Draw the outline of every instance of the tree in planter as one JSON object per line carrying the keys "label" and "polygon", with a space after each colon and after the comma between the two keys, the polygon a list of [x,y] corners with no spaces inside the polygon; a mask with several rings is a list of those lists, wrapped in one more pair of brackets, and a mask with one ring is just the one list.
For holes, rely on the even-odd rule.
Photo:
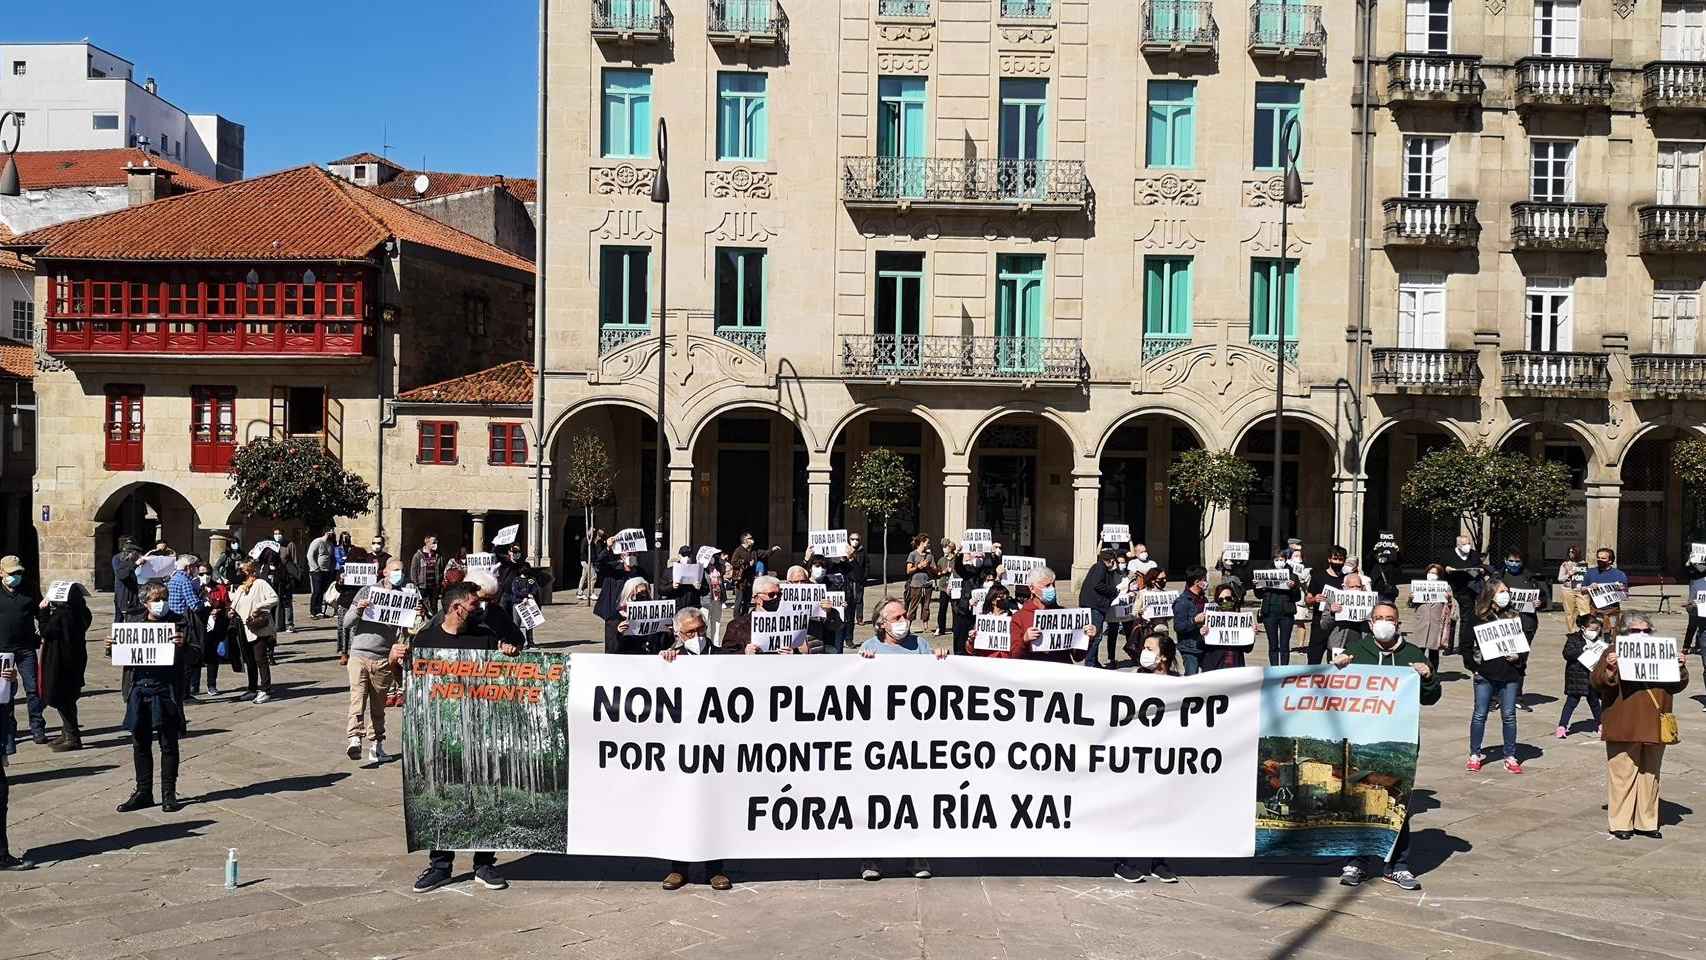
{"label": "tree in planter", "polygon": [[368,514],[374,493],[362,477],[345,469],[339,459],[314,440],[304,438],[286,439],[258,438],[241,445],[233,455],[225,497],[238,503],[236,512],[247,518],[268,517],[279,520],[298,519],[311,532],[323,532],[336,518],[351,518]]}
{"label": "tree in planter", "polygon": [[1169,469],[1169,485],[1172,499],[1176,502],[1192,504],[1200,509],[1202,517],[1199,532],[1199,542],[1203,544],[1206,558],[1206,544],[1216,513],[1221,509],[1229,510],[1246,502],[1259,477],[1248,462],[1229,451],[1211,451],[1204,449],[1192,449],[1179,454]]}
{"label": "tree in planter", "polygon": [[1496,532],[1509,525],[1533,525],[1562,514],[1567,506],[1571,483],[1567,468],[1561,463],[1493,449],[1480,441],[1467,448],[1452,446],[1432,451],[1414,464],[1400,492],[1403,505],[1432,515],[1457,520],[1461,528],[1467,530],[1477,550],[1487,551]]}
{"label": "tree in planter", "polygon": [[1706,494],[1706,439],[1697,436],[1677,441],[1672,449],[1672,463],[1673,469],[1684,487],[1697,494]]}
{"label": "tree in planter", "polygon": [[[568,503],[579,506],[583,509],[586,555],[583,560],[590,568],[593,554],[594,511],[597,506],[607,503],[612,499],[616,472],[611,462],[608,450],[602,438],[590,429],[576,435],[571,439],[568,462],[564,469],[565,498]],[[592,590],[586,593],[586,603],[592,603]]]}
{"label": "tree in planter", "polygon": [[881,520],[883,532],[882,563],[881,568],[886,600],[888,596],[887,560],[888,556],[888,533],[891,519],[900,508],[912,500],[914,480],[903,458],[891,449],[879,447],[866,450],[854,464],[847,481],[845,505]]}

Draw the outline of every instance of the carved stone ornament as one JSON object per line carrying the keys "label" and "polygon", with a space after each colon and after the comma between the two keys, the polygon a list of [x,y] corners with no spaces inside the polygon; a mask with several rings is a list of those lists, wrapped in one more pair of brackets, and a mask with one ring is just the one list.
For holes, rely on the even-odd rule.
{"label": "carved stone ornament", "polygon": [[991,219],[982,221],[977,233],[987,241],[1010,240],[1025,240],[1033,242],[1054,242],[1059,240],[1063,234],[1061,218],[1054,216]]}
{"label": "carved stone ornament", "polygon": [[641,167],[625,162],[612,166],[591,168],[591,190],[595,195],[649,195],[656,172],[654,168]]}
{"label": "carved stone ornament", "polygon": [[1006,43],[1023,46],[1049,46],[1053,44],[1054,38],[1054,28],[1050,26],[1007,26],[1001,28],[1002,36]]}
{"label": "carved stone ornament", "polygon": [[772,173],[741,166],[732,169],[708,171],[706,177],[706,196],[716,198],[771,199]]}
{"label": "carved stone ornament", "polygon": [[645,211],[628,209],[613,209],[608,211],[600,224],[592,230],[592,235],[598,240],[609,241],[613,240],[649,242],[657,238],[658,232],[647,223]]}
{"label": "carved stone ornament", "polygon": [[900,49],[896,50],[878,50],[877,55],[877,66],[880,73],[894,74],[924,75],[930,72],[930,51],[926,49]]}
{"label": "carved stone ornament", "polygon": [[1205,243],[1204,238],[1196,235],[1189,221],[1183,218],[1156,217],[1151,223],[1148,230],[1137,238],[1139,244],[1146,250],[1179,250],[1194,251]]}
{"label": "carved stone ornament", "polygon": [[717,225],[707,232],[706,236],[715,242],[730,243],[765,243],[775,238],[778,232],[760,223],[757,213],[749,211],[727,211]]}
{"label": "carved stone ornament", "polygon": [[[766,377],[763,362],[730,342],[714,336],[689,332],[686,328],[691,321],[685,313],[671,312],[671,332],[668,338],[669,393],[683,406],[689,406],[705,392],[734,384],[752,386],[761,385]],[[601,358],[594,383],[621,383],[655,377],[659,341],[654,335],[634,341]]]}
{"label": "carved stone ornament", "polygon": [[1051,74],[1054,60],[1052,53],[1030,53],[1011,51],[1002,51],[999,56],[999,71],[1002,76],[1045,77]]}
{"label": "carved stone ornament", "polygon": [[1494,15],[1498,15],[1504,11],[1506,4],[1506,0],[1485,0],[1485,6],[1488,13]]}
{"label": "carved stone ornament", "polygon": [[1617,13],[1620,18],[1627,19],[1633,11],[1635,4],[1635,0],[1613,0],[1612,5],[1613,10]]}
{"label": "carved stone ornament", "polygon": [[1243,398],[1265,390],[1271,393],[1275,376],[1275,357],[1269,353],[1235,341],[1195,345],[1163,353],[1144,361],[1141,376],[1145,392],[1160,392],[1176,398],[1179,404],[1202,409],[1229,408],[1237,405]]}
{"label": "carved stone ornament", "polygon": [[1201,201],[1201,188],[1205,181],[1201,178],[1185,178],[1172,173],[1159,176],[1136,179],[1136,202],[1140,205],[1165,205],[1198,206]]}
{"label": "carved stone ornament", "polygon": [[[1263,254],[1277,253],[1279,249],[1281,226],[1277,221],[1260,221],[1255,224],[1250,235],[1244,238],[1242,242],[1254,253]],[[1303,236],[1298,226],[1293,224],[1287,232],[1287,257],[1300,256],[1304,249],[1313,242]]]}
{"label": "carved stone ornament", "polygon": [[[1275,174],[1269,177],[1243,181],[1241,194],[1243,206],[1250,207],[1280,206],[1284,196],[1284,174]],[[1310,183],[1305,181],[1302,202],[1291,205],[1299,209],[1306,206]]]}
{"label": "carved stone ornament", "polygon": [[933,37],[933,25],[927,24],[880,24],[878,28],[878,35],[881,40],[891,42],[928,43]]}
{"label": "carved stone ornament", "polygon": [[859,233],[868,240],[885,237],[938,240],[942,234],[940,222],[931,217],[920,217],[915,215],[899,216],[888,216],[875,215],[859,218]]}

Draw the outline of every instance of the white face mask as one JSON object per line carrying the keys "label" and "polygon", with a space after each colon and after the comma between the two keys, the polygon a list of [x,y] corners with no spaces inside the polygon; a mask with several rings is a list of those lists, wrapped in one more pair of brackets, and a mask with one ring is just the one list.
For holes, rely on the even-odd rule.
{"label": "white face mask", "polygon": [[1348,563],[1341,566],[1341,573],[1347,576],[1355,572],[1356,569],[1354,565]]}
{"label": "white face mask", "polygon": [[1137,554],[1137,559],[1141,562],[1147,562],[1150,557],[1149,553],[1146,551],[1142,551]]}
{"label": "white face mask", "polygon": [[1151,670],[1156,666],[1159,661],[1159,657],[1156,651],[1145,649],[1139,654],[1139,663],[1142,668],[1147,670]]}
{"label": "white face mask", "polygon": [[1581,629],[1581,634],[1584,640],[1589,641],[1595,640],[1599,635],[1599,629],[1590,627],[1585,627]]}
{"label": "white face mask", "polygon": [[1371,622],[1371,632],[1378,641],[1389,641],[1395,637],[1397,632],[1397,625],[1390,621],[1379,620]]}
{"label": "white face mask", "polygon": [[904,639],[910,633],[910,624],[908,620],[904,619],[900,619],[891,622],[887,627],[887,631],[890,637],[896,640]]}
{"label": "white face mask", "polygon": [[1426,579],[1430,581],[1437,581],[1439,578],[1439,574],[1431,571],[1426,574]]}
{"label": "white face mask", "polygon": [[1285,569],[1288,564],[1287,560],[1283,558],[1276,558],[1273,562],[1274,569]]}
{"label": "white face mask", "polygon": [[167,607],[166,601],[153,601],[148,604],[148,609],[151,615],[158,617],[162,616],[166,613]]}
{"label": "white face mask", "polygon": [[1494,601],[1495,606],[1502,608],[1509,606],[1511,602],[1510,593],[1501,591],[1495,594]]}
{"label": "white face mask", "polygon": [[682,638],[684,647],[696,655],[703,653],[706,645],[706,637],[701,635]]}
{"label": "white face mask", "polygon": [[1470,552],[1470,547],[1465,544],[1457,544],[1456,551],[1460,557],[1467,557]]}
{"label": "white face mask", "polygon": [[820,579],[824,576],[825,572],[824,568],[819,566],[814,566],[811,570],[810,577],[815,580]]}

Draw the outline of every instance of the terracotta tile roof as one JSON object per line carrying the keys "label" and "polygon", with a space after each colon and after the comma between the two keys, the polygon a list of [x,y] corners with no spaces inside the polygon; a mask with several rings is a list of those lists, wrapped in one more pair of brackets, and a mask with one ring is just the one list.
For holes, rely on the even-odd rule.
{"label": "terracotta tile roof", "polygon": [[[17,254],[4,249],[0,249],[0,269],[8,269],[33,272],[33,267],[25,264]],[[0,244],[16,236],[4,223],[0,223]]]}
{"label": "terracotta tile roof", "polygon": [[33,346],[12,342],[0,343],[0,379],[32,380],[35,369],[35,352]]}
{"label": "terracotta tile roof", "polygon": [[[505,188],[521,202],[533,202],[537,192],[535,181],[528,179],[520,180],[497,175],[486,175],[433,171],[418,171],[406,170],[389,181],[367,189],[380,196],[401,203],[437,198],[495,186]],[[429,180],[428,190],[423,194],[417,193],[414,186],[416,178],[424,174]]]}
{"label": "terracotta tile roof", "polygon": [[517,360],[460,377],[402,392],[398,397],[399,401],[423,403],[452,403],[494,405],[532,405],[535,374],[533,365],[526,361]]}
{"label": "terracotta tile roof", "polygon": [[36,249],[41,258],[134,261],[185,260],[360,260],[370,258],[389,236],[529,273],[534,269],[532,262],[350,184],[315,166],[304,166],[203,191],[176,196],[145,205],[47,227],[13,239],[6,245]]}
{"label": "terracotta tile roof", "polygon": [[219,181],[199,174],[169,160],[149,154],[138,148],[20,152],[15,155],[21,186],[27,190],[98,186],[124,186],[128,181],[127,166],[155,165],[174,173],[173,183],[187,190],[204,190],[223,186]]}
{"label": "terracotta tile roof", "polygon": [[362,152],[353,155],[330,161],[329,165],[341,165],[361,163],[375,163],[386,164],[398,168],[400,165],[370,152]]}
{"label": "terracotta tile roof", "polygon": [[508,190],[524,203],[532,203],[537,201],[537,180],[532,178],[512,178],[507,181]]}

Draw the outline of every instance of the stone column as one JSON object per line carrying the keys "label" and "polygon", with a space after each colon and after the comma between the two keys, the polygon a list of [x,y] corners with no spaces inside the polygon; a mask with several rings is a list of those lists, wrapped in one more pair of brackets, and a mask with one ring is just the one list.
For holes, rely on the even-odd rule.
{"label": "stone column", "polygon": [[210,569],[218,564],[229,548],[229,539],[228,532],[223,529],[207,531],[208,547],[206,561]]}
{"label": "stone column", "polygon": [[830,496],[832,467],[827,455],[815,455],[808,463],[807,471],[808,493],[808,518],[810,530],[825,530],[830,528]]}
{"label": "stone column", "polygon": [[968,514],[969,500],[969,483],[970,471],[964,458],[955,459],[950,458],[945,465],[943,474],[944,492],[944,505],[943,528],[944,535],[957,542],[971,521]]}
{"label": "stone column", "polygon": [[[1204,565],[1211,568],[1219,559],[1227,542],[1231,539],[1232,509],[1217,509],[1211,520],[1207,540],[1204,546]],[[1253,560],[1267,554],[1266,548],[1256,544],[1250,544],[1251,554]]]}
{"label": "stone column", "polygon": [[1367,481],[1365,476],[1352,474],[1337,474],[1333,478],[1335,524],[1334,529],[1334,542],[1345,547],[1351,556],[1366,562],[1360,555],[1363,536],[1361,510],[1365,500]]}
{"label": "stone column", "polygon": [[1621,480],[1597,481],[1590,479],[1586,485],[1586,534],[1585,555],[1590,562],[1595,551],[1603,546],[1616,551],[1618,540],[1618,510],[1621,493]]}
{"label": "stone column", "polygon": [[1096,558],[1099,551],[1099,511],[1100,473],[1095,464],[1081,465],[1073,473],[1074,507],[1073,550],[1070,576],[1074,583],[1080,581]]}
{"label": "stone column", "polygon": [[[555,571],[553,563],[553,543],[555,539],[554,520],[554,496],[551,480],[551,464],[545,463],[540,466],[544,479],[544,499],[539,499],[539,488],[536,480],[530,478],[531,488],[529,492],[530,513],[520,539],[528,542],[528,553],[532,556],[534,565],[540,569]],[[538,519],[539,542],[533,542],[536,515]],[[546,603],[551,602],[548,592],[544,598]]]}
{"label": "stone column", "polygon": [[664,556],[673,557],[677,548],[684,544],[694,548],[692,525],[695,471],[693,463],[689,460],[685,462],[671,461],[668,472],[669,520],[669,535],[671,542],[663,545]]}
{"label": "stone column", "polygon": [[468,553],[486,552],[487,547],[485,532],[486,513],[482,511],[468,511],[472,521],[471,542]]}

